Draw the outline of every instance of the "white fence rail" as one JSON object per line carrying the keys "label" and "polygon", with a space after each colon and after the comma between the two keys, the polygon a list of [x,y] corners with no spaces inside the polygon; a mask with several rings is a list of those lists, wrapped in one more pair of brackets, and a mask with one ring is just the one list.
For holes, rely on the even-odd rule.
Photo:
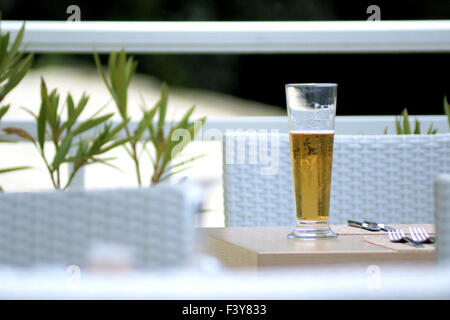
{"label": "white fence rail", "polygon": [[[257,131],[262,130],[278,130],[279,133],[288,132],[288,126],[286,117],[231,117],[229,118],[214,118],[208,119],[205,125],[197,138],[199,140],[210,139],[219,135],[223,135],[228,131],[235,131],[240,130],[244,131],[253,130]],[[395,134],[395,116],[338,116],[336,119],[336,134],[384,134],[384,130],[388,128],[388,133]],[[411,118],[416,118],[420,121],[422,130],[426,131],[431,124],[440,133],[449,132],[446,116],[420,116]],[[36,138],[36,126],[35,122],[29,121],[17,121],[5,119],[0,124],[0,129],[8,127],[18,127],[26,130]],[[85,170],[81,169],[77,176],[72,182],[71,189],[84,189],[85,183]],[[137,120],[130,122],[130,128],[132,133],[137,126]],[[92,136],[92,131],[86,131],[82,136]],[[13,141],[17,141],[16,136],[6,136]]]}
{"label": "white fence rail", "polygon": [[[228,130],[270,130],[274,129],[282,133],[288,132],[288,123],[286,117],[223,117],[219,118],[208,118],[202,130],[204,132],[210,130],[215,130],[223,135]],[[384,130],[387,128],[389,134],[395,134],[395,116],[336,116],[335,130],[336,134],[384,134]],[[431,124],[439,133],[448,132],[447,116],[427,116],[410,116],[410,121],[417,118],[420,122],[422,131],[426,131]],[[4,119],[0,124],[0,129],[8,127],[18,127],[24,129],[36,138],[36,123],[33,121],[14,120]],[[138,121],[131,121],[129,125],[131,133],[137,128]],[[82,136],[88,137],[92,136],[93,130],[82,133]],[[16,141],[20,138],[12,135],[5,137],[9,140]]]}
{"label": "white fence rail", "polygon": [[[82,21],[76,22],[54,21],[26,21],[26,32],[24,40],[26,50],[37,52],[59,52],[86,53],[94,51],[107,52],[124,48],[129,52],[150,53],[286,53],[381,52],[450,52],[450,20],[413,20],[409,21],[360,21],[258,22],[142,22]],[[20,28],[24,21],[1,21],[2,32],[10,32],[14,35]]]}

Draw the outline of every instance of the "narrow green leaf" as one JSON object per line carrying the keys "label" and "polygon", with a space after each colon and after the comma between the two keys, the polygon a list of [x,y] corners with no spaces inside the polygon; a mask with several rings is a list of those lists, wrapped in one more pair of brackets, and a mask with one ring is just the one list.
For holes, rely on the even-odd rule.
{"label": "narrow green leaf", "polygon": [[160,182],[162,182],[166,180],[170,177],[177,174],[187,170],[193,167],[191,166],[187,167],[186,167],[173,172],[171,172],[168,174],[162,177],[159,181]]}
{"label": "narrow green leaf", "polygon": [[2,169],[0,169],[0,174],[16,171],[18,171],[33,168],[29,166],[19,166],[21,167],[17,167]]}
{"label": "narrow green leaf", "polygon": [[129,149],[124,143],[122,146],[130,157],[132,158],[134,157],[132,153]]}
{"label": "narrow green leaf", "polygon": [[74,118],[76,117],[76,111],[74,102],[72,97],[70,93],[68,93],[66,99],[67,107],[68,121],[69,123],[73,123],[75,122]]}
{"label": "narrow green leaf", "polygon": [[155,116],[155,115],[158,110],[158,105],[157,105],[154,107],[149,111],[148,112],[148,117],[152,119],[152,121],[149,122],[147,126],[149,133],[150,139],[152,139],[152,140],[156,138],[155,133],[155,132],[153,124],[153,120]]}
{"label": "narrow green leaf", "polygon": [[26,131],[22,129],[18,128],[9,127],[7,128],[3,128],[3,131],[8,134],[11,135],[15,135],[20,137],[33,143],[34,144],[36,143],[33,137]]}
{"label": "narrow green leaf", "polygon": [[2,117],[6,114],[9,109],[10,105],[6,105],[8,106],[1,107],[0,110],[0,119],[2,119]]}
{"label": "narrow green leaf", "polygon": [[111,144],[110,145],[99,150],[96,154],[102,154],[126,143],[132,140],[133,138],[131,137],[129,138],[124,138],[117,141]]}
{"label": "narrow green leaf", "polygon": [[114,128],[111,129],[108,134],[107,139],[114,139],[117,134],[126,126],[131,119],[127,119],[127,120],[121,123]]}
{"label": "narrow green leaf", "polygon": [[79,142],[77,151],[75,155],[76,158],[80,160],[85,156],[87,155],[89,147],[89,142],[90,142],[88,138],[84,138],[79,140],[81,141]]}
{"label": "narrow green leaf", "polygon": [[450,106],[449,104],[446,96],[444,96],[444,111],[448,118],[448,123],[449,129],[450,131]]}
{"label": "narrow green leaf", "polygon": [[176,126],[173,128],[176,129],[180,128],[187,129],[188,123],[188,121],[190,117],[195,109],[195,106],[192,106],[186,113]]}
{"label": "narrow green leaf", "polygon": [[179,167],[185,165],[194,161],[201,158],[205,157],[208,154],[204,153],[190,158],[186,160],[184,160],[171,166],[167,168],[167,170],[171,170],[177,167]]}
{"label": "narrow green leaf", "polygon": [[108,90],[115,101],[117,101],[117,97],[115,93],[115,91],[114,93],[110,84],[106,78],[105,74],[103,71],[102,65],[99,57],[96,51],[94,51],[94,59],[98,72],[100,75]]}
{"label": "narrow green leaf", "polygon": [[36,120],[38,119],[38,115],[37,115],[32,111],[29,109],[25,107],[21,107],[21,109],[22,109],[29,114]]}
{"label": "narrow green leaf", "polygon": [[397,116],[395,119],[396,131],[397,135],[399,135],[403,134],[403,132],[400,121]]}
{"label": "narrow green leaf", "polygon": [[59,95],[57,92],[57,89],[53,89],[50,93],[48,97],[49,105],[47,111],[47,121],[54,134],[57,129],[57,117],[58,113]]}
{"label": "narrow green leaf", "polygon": [[7,33],[4,35],[3,36],[0,32],[0,71],[3,72],[8,69],[7,66],[7,52],[9,41],[10,34],[8,33]]}
{"label": "narrow green leaf", "polygon": [[78,118],[81,113],[82,113],[90,98],[84,91],[82,95],[82,96],[79,101],[76,108],[76,119]]}
{"label": "narrow green leaf", "polygon": [[409,121],[408,113],[406,108],[405,108],[402,113],[403,117],[403,128],[404,134],[411,134],[411,131]]}
{"label": "narrow green leaf", "polygon": [[147,128],[151,125],[152,125],[154,114],[155,116],[155,112],[152,110],[149,111],[145,111],[144,110],[142,119],[139,122],[137,128],[135,132],[135,140],[138,141],[140,140],[143,134]]}
{"label": "narrow green leaf", "polygon": [[113,51],[112,53],[111,51],[108,61],[108,71],[110,79],[114,78],[116,63],[116,61],[117,53]]}
{"label": "narrow green leaf", "polygon": [[416,117],[415,121],[414,134],[420,134],[421,132],[420,127],[420,123],[418,119]]}
{"label": "narrow green leaf", "polygon": [[108,101],[108,102],[101,107],[93,114],[89,117],[91,119],[95,117],[101,113],[108,105],[111,100]]}
{"label": "narrow green leaf", "polygon": [[25,28],[25,23],[23,23],[21,28],[18,33],[13,43],[12,44],[8,53],[8,57],[7,62],[11,61],[11,60],[15,54],[16,56],[16,54],[23,39]]}
{"label": "narrow green leaf", "polygon": [[31,66],[33,57],[32,53],[31,55],[29,55],[16,66],[15,67],[10,74],[7,82],[1,89],[1,91],[0,96],[3,97],[7,95],[10,91],[16,87],[18,83],[22,80],[28,71]]}
{"label": "narrow green leaf", "polygon": [[89,119],[83,122],[72,131],[72,136],[76,136],[84,132],[101,124],[109,119],[113,116],[113,112],[109,114],[105,115],[97,118]]}
{"label": "narrow green leaf", "polygon": [[48,103],[49,105],[48,99],[47,90],[44,79],[42,77],[41,80],[41,105],[40,110],[38,115],[37,126],[37,130],[38,142],[41,149],[42,150],[44,149],[45,137],[46,129],[47,109]]}
{"label": "narrow green leaf", "polygon": [[56,151],[52,165],[53,170],[55,170],[59,167],[61,163],[63,163],[66,156],[69,151],[72,144],[72,138],[73,138],[72,134],[68,133],[63,139],[60,146],[59,147]]}
{"label": "narrow green leaf", "polygon": [[115,169],[123,173],[124,171],[115,165],[112,164],[107,161],[109,161],[115,159],[113,158],[109,158],[107,159],[94,159],[89,161],[86,165],[90,165],[94,164],[99,163],[106,165]]}
{"label": "narrow green leaf", "polygon": [[143,144],[142,150],[139,156],[139,158],[141,158],[143,153],[146,152],[153,166],[155,165],[155,162],[154,158],[151,153],[148,149],[147,147],[147,143],[145,141]]}
{"label": "narrow green leaf", "polygon": [[161,91],[161,95],[160,99],[157,104],[159,112],[159,117],[158,124],[157,135],[162,135],[164,127],[168,101],[168,90],[167,85],[164,81],[162,84]]}

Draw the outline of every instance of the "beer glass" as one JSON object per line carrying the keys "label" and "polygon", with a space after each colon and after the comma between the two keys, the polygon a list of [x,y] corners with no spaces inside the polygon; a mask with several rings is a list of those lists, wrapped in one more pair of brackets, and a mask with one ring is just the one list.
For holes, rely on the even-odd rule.
{"label": "beer glass", "polygon": [[332,163],[337,90],[337,84],[319,83],[309,84],[286,84],[286,95],[289,127],[290,145],[295,203],[297,225],[293,232],[288,235],[289,238],[299,238],[303,239],[318,238],[328,238],[337,236],[329,227],[328,223],[329,215],[332,168]]}

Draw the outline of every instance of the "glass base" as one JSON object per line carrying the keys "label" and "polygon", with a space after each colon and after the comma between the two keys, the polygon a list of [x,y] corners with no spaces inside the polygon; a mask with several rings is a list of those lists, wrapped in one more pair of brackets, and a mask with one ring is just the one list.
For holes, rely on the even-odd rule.
{"label": "glass base", "polygon": [[297,226],[294,231],[288,234],[288,238],[305,239],[328,238],[334,238],[338,235],[329,228],[328,221],[297,221]]}

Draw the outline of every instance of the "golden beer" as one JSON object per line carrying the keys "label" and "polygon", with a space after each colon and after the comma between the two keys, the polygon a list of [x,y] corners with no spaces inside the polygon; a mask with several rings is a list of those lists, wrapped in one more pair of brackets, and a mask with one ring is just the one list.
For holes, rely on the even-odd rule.
{"label": "golden beer", "polygon": [[334,135],[334,131],[316,132],[318,133],[306,132],[295,132],[290,132],[291,160],[292,164],[294,191],[296,211],[296,219],[303,221],[327,221],[329,214],[332,167],[332,162]]}

